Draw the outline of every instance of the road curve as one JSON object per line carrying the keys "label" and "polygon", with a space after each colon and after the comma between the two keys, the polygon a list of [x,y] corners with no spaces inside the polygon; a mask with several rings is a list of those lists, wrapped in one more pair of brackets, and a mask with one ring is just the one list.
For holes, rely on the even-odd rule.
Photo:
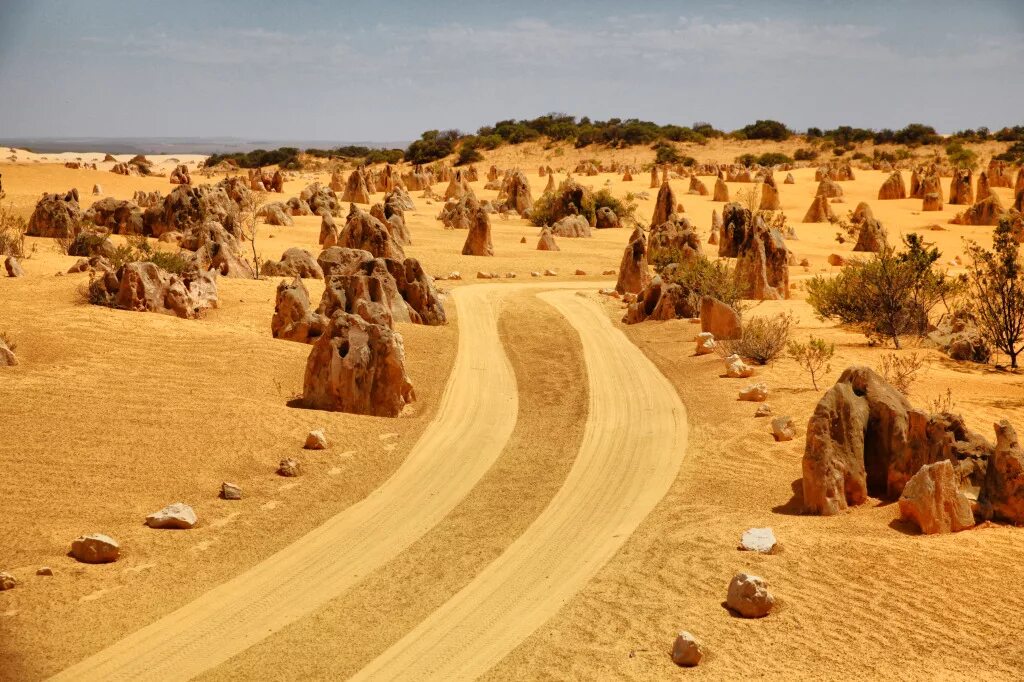
{"label": "road curve", "polygon": [[665,493],[676,476],[687,445],[686,412],[673,386],[656,368],[608,319],[596,303],[563,290],[539,294],[566,317],[582,338],[590,389],[590,410],[579,454],[562,488],[535,522],[500,556],[461,591],[356,675],[357,680],[474,679],[487,671],[554,614],[610,559]]}
{"label": "road curve", "polygon": [[500,455],[516,424],[518,408],[516,381],[497,331],[500,297],[521,287],[502,285],[478,285],[453,289],[460,329],[457,356],[438,411],[404,463],[380,488],[279,552],[185,606],[55,676],[54,680],[187,680],[219,664],[321,606],[406,549],[439,522],[459,503]]}

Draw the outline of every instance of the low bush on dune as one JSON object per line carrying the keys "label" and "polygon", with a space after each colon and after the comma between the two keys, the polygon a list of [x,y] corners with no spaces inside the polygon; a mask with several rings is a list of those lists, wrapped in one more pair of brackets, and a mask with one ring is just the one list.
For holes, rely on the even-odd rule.
{"label": "low bush on dune", "polygon": [[808,282],[808,302],[820,318],[835,320],[862,330],[872,342],[891,341],[897,349],[901,347],[900,337],[906,335],[922,336],[929,331],[929,314],[939,303],[951,301],[964,287],[960,280],[951,278],[934,266],[941,255],[938,250],[926,244],[919,235],[911,233],[904,238],[905,249],[900,252],[889,246],[865,260],[852,260],[834,277],[817,276]]}
{"label": "low bush on dune", "polygon": [[768,167],[772,166],[792,163],[793,159],[784,154],[776,152],[770,152],[759,155],[755,155],[749,153],[736,157],[735,161],[747,167],[755,165],[759,165]]}
{"label": "low bush on dune", "polygon": [[685,255],[676,250],[666,250],[659,252],[652,263],[656,271],[665,282],[678,284],[684,290],[692,308],[699,309],[701,299],[705,296],[713,297],[740,312],[742,304],[743,289],[737,281],[734,270],[726,260],[711,260],[702,254],[692,255]]}
{"label": "low bush on dune", "polygon": [[812,149],[804,148],[799,148],[794,153],[794,160],[799,161],[813,161],[818,157],[818,153]]}
{"label": "low bush on dune", "polygon": [[716,340],[716,351],[724,357],[735,354],[764,366],[781,356],[786,349],[792,327],[795,323],[795,319],[791,313],[783,313],[773,317],[754,317],[742,323],[741,338],[733,340]]}
{"label": "low bush on dune", "polygon": [[23,217],[17,216],[7,207],[0,205],[0,256],[13,256],[19,259],[26,258],[30,255],[25,250],[25,237],[27,230],[27,222]]}
{"label": "low bush on dune", "polygon": [[116,248],[113,255],[109,260],[115,270],[128,263],[135,262],[150,262],[170,273],[179,275],[195,268],[194,262],[181,251],[167,251],[155,249],[145,237],[129,238],[127,243]]}
{"label": "low bush on dune", "polygon": [[595,224],[597,208],[609,207],[623,222],[635,221],[636,204],[629,200],[622,200],[614,196],[606,187],[595,193],[584,191],[581,196],[576,197],[569,193],[555,192],[543,195],[536,200],[530,213],[531,224],[538,226],[546,226],[554,224],[560,217],[572,214],[573,210],[588,220],[591,225]]}
{"label": "low bush on dune", "polygon": [[835,344],[826,342],[823,338],[817,338],[811,335],[805,344],[794,340],[787,343],[787,351],[790,357],[806,372],[810,375],[814,389],[818,391],[818,379],[822,377],[831,371],[830,363],[835,353]]}

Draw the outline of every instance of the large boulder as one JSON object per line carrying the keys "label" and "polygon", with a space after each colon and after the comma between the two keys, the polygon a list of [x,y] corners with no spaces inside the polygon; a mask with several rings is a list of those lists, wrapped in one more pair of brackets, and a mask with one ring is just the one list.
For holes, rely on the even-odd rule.
{"label": "large boulder", "polygon": [[627,324],[633,324],[649,320],[667,320],[693,317],[696,313],[687,292],[677,283],[663,283],[661,276],[655,276],[645,288],[637,294],[635,301],[629,304],[623,322]]}
{"label": "large boulder", "polygon": [[688,219],[682,216],[674,216],[673,218],[651,228],[648,235],[648,253],[649,259],[655,262],[681,262],[686,261],[702,253],[702,247],[699,235]]}
{"label": "large boulder", "polygon": [[596,214],[595,225],[596,229],[602,229],[617,228],[621,227],[621,222],[613,209],[607,206],[602,206],[596,209]]}
{"label": "large boulder", "polygon": [[291,277],[322,279],[324,275],[323,270],[309,251],[297,247],[293,247],[286,250],[282,255],[281,260],[277,262],[269,261],[264,262],[261,269],[262,274],[266,276]]}
{"label": "large boulder", "polygon": [[473,193],[467,193],[459,199],[447,200],[438,217],[438,218],[447,229],[471,229],[474,213],[482,207]]}
{"label": "large boulder", "polygon": [[632,293],[638,293],[644,289],[651,280],[651,275],[649,270],[646,238],[642,230],[638,227],[633,232],[623,254],[620,264],[616,290],[619,294]]}
{"label": "large boulder", "polygon": [[115,562],[119,557],[119,544],[109,536],[97,533],[78,537],[72,543],[70,555],[80,562],[93,564]]}
{"label": "large boulder", "polygon": [[216,307],[217,301],[216,273],[212,271],[195,272],[182,275],[168,273],[151,262],[131,262],[120,267],[116,273],[109,272],[89,285],[96,293],[95,300],[107,300],[115,307],[126,310],[155,312],[174,315],[187,319],[198,318],[207,308]]}
{"label": "large boulder", "polygon": [[296,277],[290,282],[282,280],[277,287],[275,308],[271,323],[271,330],[274,338],[305,343],[311,343],[322,334],[327,322],[326,318],[313,311],[308,292],[300,277]]}
{"label": "large boulder", "polygon": [[321,215],[326,212],[335,217],[341,217],[343,213],[343,206],[336,193],[329,188],[322,185],[318,182],[314,182],[303,189],[298,198],[308,206],[313,215]]}
{"label": "large boulder", "polygon": [[1002,420],[994,425],[997,441],[994,452],[988,462],[983,485],[979,498],[979,507],[983,516],[1007,521],[1016,525],[1024,525],[1024,450],[1020,445],[1015,431],[1008,421]]}
{"label": "large boulder", "polygon": [[901,518],[912,521],[926,534],[955,532],[974,526],[974,519],[970,503],[964,494],[960,492],[955,470],[950,460],[944,460],[931,464],[922,466],[908,481],[899,500],[899,507]]}
{"label": "large boulder", "polygon": [[145,210],[143,218],[144,226],[143,233],[148,236],[159,237],[168,232],[176,232],[184,235],[211,222],[215,222],[236,236],[239,223],[239,207],[227,190],[238,191],[231,185],[224,184],[215,186],[205,185],[194,186],[188,185],[180,185],[164,198],[162,204],[151,206]]}
{"label": "large boulder", "polygon": [[183,164],[178,164],[170,175],[169,179],[171,184],[178,184],[176,185],[184,184],[186,185],[191,184],[191,180],[188,167]]}
{"label": "large boulder", "polygon": [[402,246],[396,241],[387,227],[377,219],[353,204],[350,209],[345,228],[341,232],[338,239],[338,246],[345,248],[365,250],[376,257],[404,260],[405,256]]}
{"label": "large boulder", "polygon": [[395,418],[405,406],[415,399],[413,387],[406,372],[403,340],[400,334],[384,326],[369,323],[359,317],[345,313],[339,313],[332,318],[325,332],[314,343],[307,362],[304,381],[303,402],[309,408]]}
{"label": "large boulder", "polygon": [[491,228],[488,214],[483,210],[479,208],[473,213],[471,226],[462,250],[462,255],[485,256],[493,256],[494,252],[491,237]]}
{"label": "large boulder", "polygon": [[426,274],[418,260],[414,258],[408,258],[402,263],[392,260],[385,260],[386,267],[396,283],[397,288],[408,308],[408,315],[413,323],[435,326],[447,323],[446,314],[439,295],[430,277]]}
{"label": "large boulder", "polygon": [[266,224],[276,226],[292,226],[294,222],[288,210],[288,207],[282,202],[271,202],[259,208],[258,215],[263,218]]}
{"label": "large boulder", "polygon": [[550,228],[552,233],[557,237],[576,238],[589,237],[592,235],[591,226],[585,217],[580,215],[570,215],[557,220]]}
{"label": "large boulder", "polygon": [[861,222],[859,230],[858,239],[854,247],[853,251],[858,252],[880,252],[887,242],[887,234],[885,229],[880,222],[876,220],[873,216],[868,216]]}
{"label": "large boulder", "polygon": [[701,300],[699,313],[702,332],[711,333],[716,340],[730,340],[742,338],[742,327],[739,314],[734,308],[712,297],[705,296]]}
{"label": "large boulder", "polygon": [[801,222],[806,223],[815,223],[830,222],[836,218],[832,210],[831,205],[827,197],[822,195],[817,195],[812,201],[812,203]]}
{"label": "large boulder", "polygon": [[64,194],[43,194],[41,198],[37,203],[29,221],[26,234],[29,236],[59,238],[65,238],[74,237],[80,227],[82,213],[79,204],[79,195],[75,188]]}
{"label": "large boulder", "polygon": [[789,295],[789,274],[788,270],[789,252],[781,232],[776,228],[769,228],[760,216],[753,217],[750,211],[736,203],[730,203],[723,208],[723,224],[719,246],[719,257],[737,257],[735,276],[744,293],[744,297],[760,300],[786,299]]}
{"label": "large boulder", "polygon": [[952,205],[957,204],[966,205],[970,205],[974,203],[973,181],[972,172],[968,169],[956,169],[950,183],[949,198],[948,203]]}
{"label": "large boulder", "polygon": [[1005,216],[1007,212],[1003,206],[997,194],[993,193],[986,198],[971,206],[950,220],[951,224],[980,226],[987,225],[998,225],[1001,218]]}
{"label": "large boulder", "polygon": [[952,461],[960,478],[976,480],[984,465],[977,465],[988,457],[988,449],[983,439],[965,428],[962,418],[944,413],[931,415],[911,407],[906,398],[871,369],[855,366],[844,371],[836,384],[821,399],[808,423],[803,466],[803,493],[805,509],[811,513],[829,515],[863,502],[870,496],[895,500],[901,495],[908,481],[922,466],[946,459]]}
{"label": "large boulder", "polygon": [[128,235],[142,235],[144,231],[143,210],[132,202],[108,197],[95,202],[85,213],[84,219],[99,227],[106,228],[115,234]]}
{"label": "large boulder", "polygon": [[668,181],[665,179],[660,188],[655,203],[654,209],[651,221],[651,226],[661,225],[670,219],[670,218],[676,211],[676,202],[674,193]]}
{"label": "large boulder", "polygon": [[895,170],[886,180],[879,189],[878,196],[878,200],[890,200],[903,199],[907,198],[907,192],[901,171]]}
{"label": "large boulder", "polygon": [[348,178],[341,200],[342,202],[370,204],[370,196],[364,175],[360,169],[356,169],[351,172]]}
{"label": "large boulder", "polygon": [[398,284],[388,268],[388,259],[373,259],[359,264],[355,270],[341,274],[335,273],[325,279],[325,288],[317,312],[327,318],[343,313],[357,315],[370,323],[393,327],[394,322],[412,322],[412,316],[398,288]]}
{"label": "large boulder", "polygon": [[527,215],[534,205],[529,184],[526,175],[520,170],[516,169],[506,175],[503,181],[496,203],[496,207],[499,211],[503,209],[516,212],[521,215]]}

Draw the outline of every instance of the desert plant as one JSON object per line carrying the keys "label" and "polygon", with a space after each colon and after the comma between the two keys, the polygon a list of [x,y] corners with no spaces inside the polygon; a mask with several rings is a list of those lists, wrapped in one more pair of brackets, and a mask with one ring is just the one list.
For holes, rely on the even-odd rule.
{"label": "desert plant", "polygon": [[20,259],[26,258],[31,254],[25,250],[25,237],[27,230],[27,222],[23,217],[15,215],[10,209],[0,204],[0,256],[13,256]]}
{"label": "desert plant", "polygon": [[665,282],[679,284],[686,294],[690,306],[695,310],[699,309],[701,299],[705,296],[713,297],[741,313],[743,290],[736,279],[734,269],[724,260],[711,260],[701,254],[685,257],[677,251],[669,250],[658,254],[652,265]]}
{"label": "desert plant", "polygon": [[940,256],[939,250],[926,245],[919,235],[911,233],[904,238],[905,250],[898,253],[889,245],[866,260],[853,259],[834,277],[815,276],[808,283],[808,302],[821,319],[832,319],[859,328],[872,340],[891,340],[896,348],[901,348],[900,336],[908,334],[923,335],[928,331],[930,313],[936,305],[953,297],[962,289],[961,283],[934,267]]}
{"label": "desert plant", "polygon": [[883,355],[877,369],[879,374],[890,384],[906,396],[910,388],[917,378],[919,373],[924,367],[924,359],[915,352],[904,355],[900,355],[896,353],[887,353]]}
{"label": "desert plant", "polygon": [[595,193],[593,197],[595,211],[602,207],[607,207],[614,211],[615,213],[623,223],[632,223],[636,222],[635,214],[637,209],[635,201],[631,200],[629,194],[622,200],[615,197],[608,188],[603,188]]}
{"label": "desert plant", "polygon": [[939,395],[929,401],[929,408],[932,413],[952,413],[955,408],[956,403],[952,395],[952,390],[948,387],[944,393]]}
{"label": "desert plant", "polygon": [[780,357],[786,348],[790,333],[795,320],[791,313],[782,313],[774,317],[754,317],[742,323],[741,338],[734,340],[716,340],[716,351],[725,357],[735,354],[764,366]]}
{"label": "desert plant", "polygon": [[831,371],[830,362],[834,355],[835,349],[834,343],[828,343],[823,339],[810,335],[807,343],[803,343],[793,340],[788,343],[787,350],[789,356],[795,360],[799,366],[810,375],[814,389],[818,389],[817,379]]}
{"label": "desert plant", "polygon": [[676,148],[667,142],[661,141],[652,147],[656,151],[655,164],[672,164],[680,162],[681,158]]}
{"label": "desert plant", "polygon": [[817,159],[818,153],[812,149],[800,148],[794,152],[794,159],[797,161],[811,161]]}
{"label": "desert plant", "polygon": [[990,343],[1009,357],[1011,368],[1018,368],[1018,356],[1024,349],[1024,268],[1021,261],[1019,244],[1014,237],[1012,223],[1003,218],[993,233],[993,250],[989,251],[972,242],[968,242],[967,251],[973,261],[968,270],[967,278],[972,306],[980,330]]}
{"label": "desert plant", "polygon": [[253,269],[253,277],[257,280],[261,278],[260,269],[263,261],[257,249],[258,229],[261,221],[260,213],[265,203],[265,192],[253,191],[244,198],[239,208],[240,236],[244,241],[248,241],[251,247],[252,255],[251,265]]}

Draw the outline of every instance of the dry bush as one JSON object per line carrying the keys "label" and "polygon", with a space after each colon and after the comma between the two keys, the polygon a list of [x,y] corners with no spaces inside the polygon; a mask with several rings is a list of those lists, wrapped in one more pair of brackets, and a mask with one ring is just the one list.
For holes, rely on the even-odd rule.
{"label": "dry bush", "polygon": [[13,256],[19,259],[29,258],[30,252],[25,251],[25,235],[27,231],[27,222],[23,217],[17,216],[7,207],[0,205],[0,256]]}
{"label": "dry bush", "polygon": [[789,355],[810,375],[814,389],[818,389],[817,380],[831,371],[830,361],[834,355],[835,349],[835,343],[827,343],[824,339],[810,336],[806,344],[795,341],[790,341],[787,347]]}
{"label": "dry bush", "polygon": [[925,366],[924,359],[915,352],[905,355],[899,355],[895,353],[888,353],[883,355],[878,367],[878,372],[887,382],[895,387],[906,396],[911,386],[916,380],[920,372]]}
{"label": "dry bush", "polygon": [[724,357],[735,354],[764,366],[781,356],[786,348],[795,319],[791,313],[782,313],[772,318],[766,317],[754,317],[742,324],[742,338],[733,340],[716,340],[716,351]]}
{"label": "dry bush", "polygon": [[947,388],[945,393],[938,396],[929,402],[929,408],[932,413],[953,413],[956,403],[952,395],[951,389]]}

